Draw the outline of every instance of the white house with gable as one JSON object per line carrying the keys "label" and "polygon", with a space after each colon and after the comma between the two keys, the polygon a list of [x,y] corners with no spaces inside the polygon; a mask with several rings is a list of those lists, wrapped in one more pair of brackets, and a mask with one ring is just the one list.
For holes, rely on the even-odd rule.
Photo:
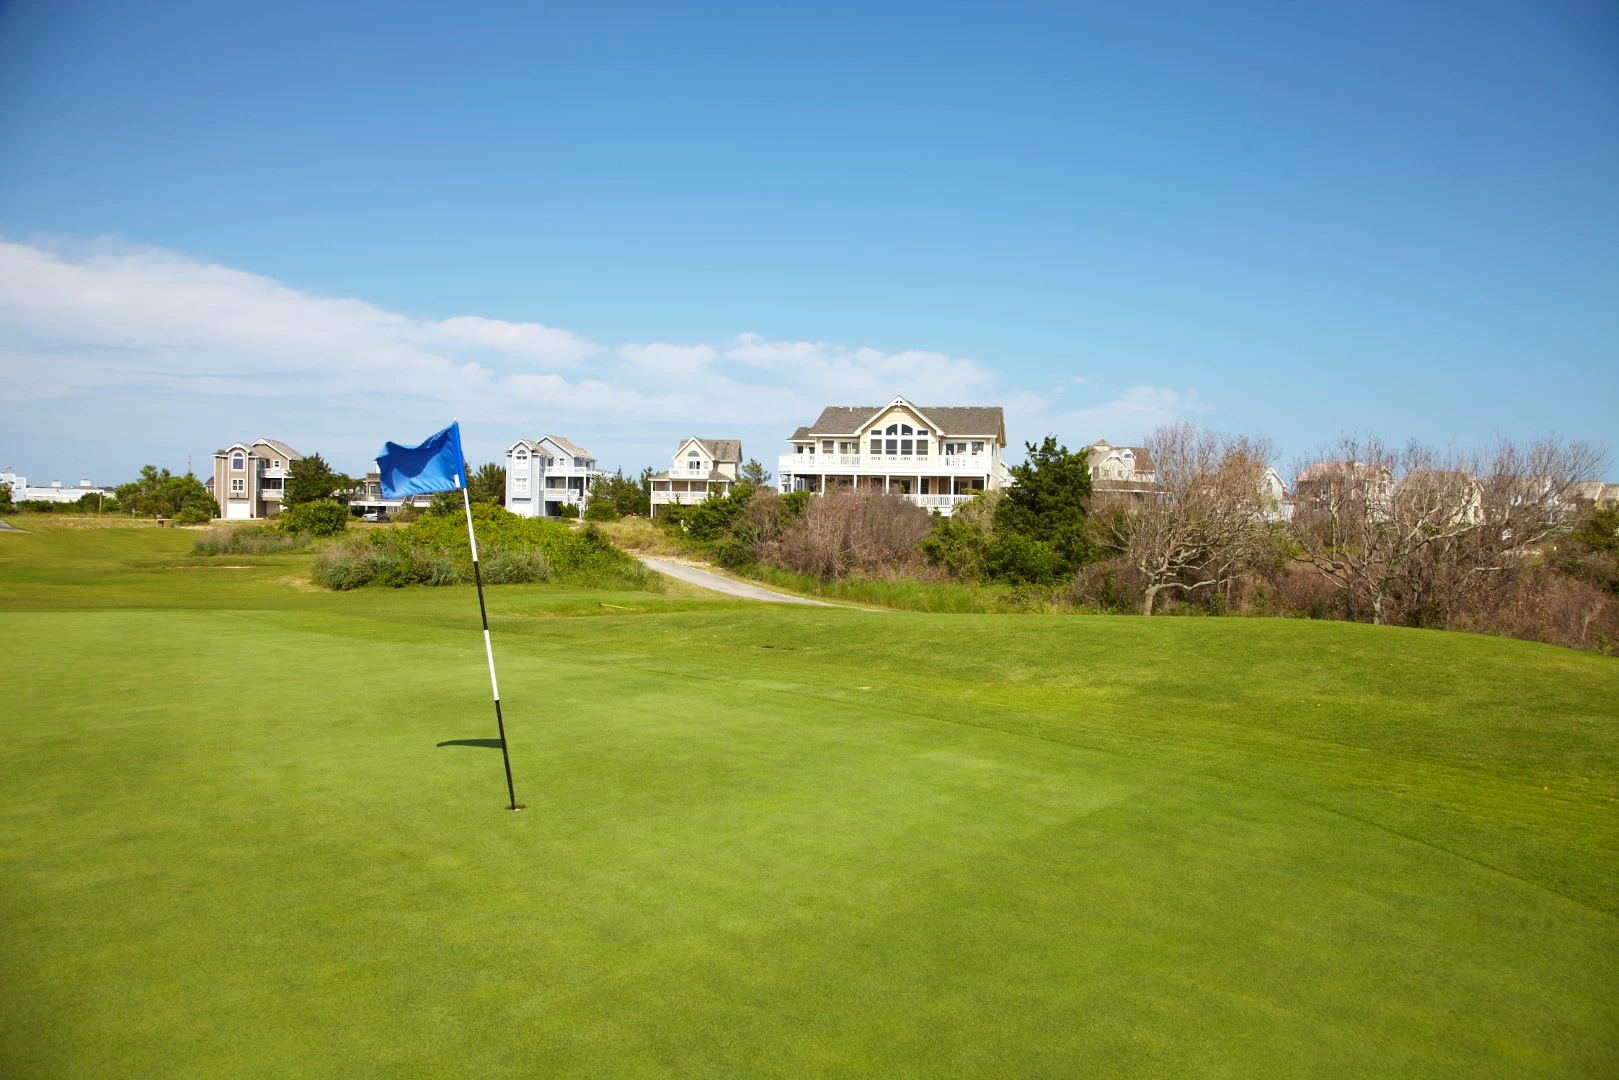
{"label": "white house with gable", "polygon": [[536,440],[519,440],[506,451],[506,508],[521,516],[556,518],[562,516],[564,506],[574,506],[583,515],[597,478],[602,474],[595,458],[589,451],[559,436],[546,435]]}
{"label": "white house with gable", "polygon": [[823,493],[837,488],[898,494],[923,507],[946,514],[984,489],[997,490],[1011,485],[1011,475],[1001,456],[1007,444],[1001,406],[917,407],[901,396],[882,406],[830,406],[810,425],[798,428],[788,439],[793,451],[778,458],[779,490]]}
{"label": "white house with gable", "polygon": [[736,439],[706,439],[691,437],[681,441],[672,457],[669,470],[651,476],[650,496],[652,517],[657,517],[659,506],[698,504],[712,494],[727,495],[738,480],[743,459],[741,441]]}

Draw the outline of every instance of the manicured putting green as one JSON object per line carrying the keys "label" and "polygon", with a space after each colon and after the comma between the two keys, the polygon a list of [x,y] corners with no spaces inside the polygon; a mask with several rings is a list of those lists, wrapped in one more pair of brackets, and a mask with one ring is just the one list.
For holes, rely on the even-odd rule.
{"label": "manicured putting green", "polygon": [[467,588],[321,594],[299,586],[308,557],[196,559],[185,534],[124,528],[0,535],[0,645],[7,663],[0,793],[0,1075],[608,1076],[1615,1075],[1619,1067],[1619,662],[1549,647],[1456,634],[1280,620],[931,615],[765,606],[664,595],[508,587],[489,594],[522,813],[508,813],[485,678],[474,598]]}

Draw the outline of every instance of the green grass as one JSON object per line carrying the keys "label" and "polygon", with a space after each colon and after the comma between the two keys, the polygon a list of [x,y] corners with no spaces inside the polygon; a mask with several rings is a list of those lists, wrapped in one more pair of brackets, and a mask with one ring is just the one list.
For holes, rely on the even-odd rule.
{"label": "green grass", "polygon": [[511,585],[488,593],[522,814],[506,813],[498,750],[440,743],[493,736],[474,594],[458,587],[328,593],[307,587],[309,554],[201,558],[185,531],[56,529],[0,537],[0,645],[8,662],[0,800],[0,1076],[803,1075],[1615,1075],[1619,1059],[1619,662],[1550,647],[1468,635],[1289,620],[956,615],[764,606],[662,594]]}

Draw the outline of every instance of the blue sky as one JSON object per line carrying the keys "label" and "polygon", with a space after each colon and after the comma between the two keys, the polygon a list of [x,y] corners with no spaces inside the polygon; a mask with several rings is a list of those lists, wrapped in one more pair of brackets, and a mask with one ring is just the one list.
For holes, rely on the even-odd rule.
{"label": "blue sky", "polygon": [[1355,429],[1452,446],[1553,433],[1619,446],[1619,10],[1608,2],[1068,5],[1027,9],[779,3],[704,6],[121,3],[0,3],[0,459],[31,478],[117,482],[148,460],[178,468],[237,438],[277,436],[359,471],[384,438],[407,439],[460,415],[472,455],[491,458],[514,438],[556,431],[626,468],[666,460],[678,435],[737,436],[772,466],[786,433],[827,404],[874,404],[900,394],[924,404],[1005,404],[1011,439],[1130,440],[1172,418],[1276,438],[1286,460]]}

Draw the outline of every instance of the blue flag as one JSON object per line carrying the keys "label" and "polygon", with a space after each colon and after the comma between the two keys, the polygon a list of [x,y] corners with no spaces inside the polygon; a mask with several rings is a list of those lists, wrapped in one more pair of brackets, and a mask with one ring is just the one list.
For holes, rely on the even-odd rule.
{"label": "blue flag", "polygon": [[448,427],[434,434],[415,447],[387,442],[377,458],[383,497],[391,499],[460,489],[464,483],[463,471],[464,461],[458,423],[453,423]]}

